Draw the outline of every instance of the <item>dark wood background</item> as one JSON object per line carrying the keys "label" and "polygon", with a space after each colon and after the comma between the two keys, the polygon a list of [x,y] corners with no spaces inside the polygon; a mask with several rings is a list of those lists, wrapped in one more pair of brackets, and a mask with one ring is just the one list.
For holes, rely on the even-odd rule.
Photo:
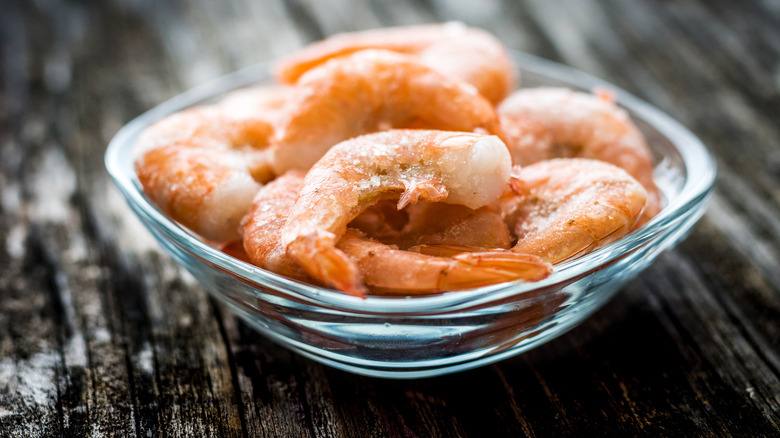
{"label": "dark wood background", "polygon": [[[746,2],[687,0],[673,2],[608,0],[460,1],[196,1],[110,0],[104,1],[0,0],[0,436],[492,436],[780,436],[780,4],[771,0]],[[464,373],[426,380],[390,381],[357,376],[328,368],[289,352],[254,333],[219,306],[160,250],[126,207],[109,181],[102,163],[106,143],[125,122],[162,101],[204,81],[245,66],[284,55],[310,41],[342,30],[457,19],[492,31],[509,46],[565,63],[607,79],[666,111],[696,132],[718,158],[719,176],[708,212],[685,242],[663,256],[592,318],[565,336],[518,357]]]}

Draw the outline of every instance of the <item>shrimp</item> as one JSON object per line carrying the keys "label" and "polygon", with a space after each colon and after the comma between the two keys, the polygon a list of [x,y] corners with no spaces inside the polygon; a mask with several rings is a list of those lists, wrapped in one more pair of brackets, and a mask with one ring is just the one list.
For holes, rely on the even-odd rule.
{"label": "shrimp", "polygon": [[[367,239],[359,231],[349,229],[338,242],[337,248],[349,257],[357,266],[365,283],[374,292],[405,294],[429,293],[475,287],[518,279],[527,281],[540,280],[551,273],[551,266],[535,257],[507,252],[477,252],[440,257],[405,251]],[[303,172],[291,171],[269,183],[260,189],[249,212],[242,221],[243,246],[250,261],[260,267],[302,281],[315,282],[285,250],[281,242],[282,231],[286,219],[293,209],[304,180]],[[242,254],[236,248],[230,248],[234,254]]]}
{"label": "shrimp", "polygon": [[314,281],[292,257],[288,255],[281,241],[283,227],[294,205],[303,182],[304,173],[299,171],[291,171],[268,183],[259,190],[253,199],[252,206],[242,220],[240,226],[244,250],[252,263],[260,267],[290,278],[308,282]]}
{"label": "shrimp", "polygon": [[628,233],[640,216],[646,203],[646,191],[636,180],[623,170],[606,162],[589,159],[553,159],[539,162],[522,168],[517,167],[513,169],[512,187],[515,193],[500,200],[502,214],[518,239],[512,250],[517,252],[536,255],[546,262],[555,263],[587,253],[600,246],[613,242]]}
{"label": "shrimp", "polygon": [[513,90],[516,80],[512,62],[505,48],[495,37],[480,29],[471,28],[457,22],[441,24],[432,24],[371,30],[359,32],[338,34],[319,42],[312,44],[280,62],[276,66],[276,75],[282,83],[294,83],[307,71],[333,58],[351,54],[360,50],[380,49],[413,55],[422,63],[445,74],[454,76],[474,86],[487,100],[496,105]]}
{"label": "shrimp", "polygon": [[460,204],[475,209],[495,201],[508,188],[510,172],[510,158],[506,147],[498,137],[458,132],[411,130],[391,130],[350,139],[335,146],[309,170],[300,194],[283,230],[283,243],[288,252],[314,277],[345,292],[359,295],[364,293],[358,269],[343,252],[334,247],[350,222],[370,205],[380,200],[399,197],[398,209],[419,200]]}
{"label": "shrimp", "polygon": [[146,194],[169,216],[207,239],[220,243],[238,239],[237,227],[261,184],[272,177],[269,152],[266,148],[271,138],[279,91],[274,88],[234,94],[223,104],[193,108],[172,115],[150,126],[140,137],[135,146],[139,156],[135,164],[136,172]]}
{"label": "shrimp", "polygon": [[498,111],[514,163],[525,165],[552,158],[590,158],[605,161],[622,168],[643,185],[647,192],[648,200],[641,222],[644,223],[660,211],[661,197],[653,179],[653,167],[651,154],[641,133],[631,121],[627,113],[615,105],[610,94],[604,92],[594,95],[564,89],[543,87],[535,89],[519,90],[500,105]]}
{"label": "shrimp", "polygon": [[361,52],[331,61],[307,73],[296,83],[296,97],[292,98],[285,111],[285,117],[277,127],[273,150],[273,166],[278,175],[290,169],[308,169],[334,144],[358,135],[391,128],[417,128],[465,131],[483,130],[494,135],[500,132],[496,113],[490,103],[469,86],[456,79],[452,79],[416,62],[407,56],[385,51],[370,50]]}
{"label": "shrimp", "polygon": [[492,251],[470,252],[456,251],[445,257],[429,255],[400,249],[364,238],[354,230],[350,229],[339,240],[337,248],[345,253],[357,266],[365,283],[370,286],[372,291],[387,294],[420,294],[459,290],[518,280],[527,281],[539,281],[550,275],[552,267],[535,256],[502,251]]}

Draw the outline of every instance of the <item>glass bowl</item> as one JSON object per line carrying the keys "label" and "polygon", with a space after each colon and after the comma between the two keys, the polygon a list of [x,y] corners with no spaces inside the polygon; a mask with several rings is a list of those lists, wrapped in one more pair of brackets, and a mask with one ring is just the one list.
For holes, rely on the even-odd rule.
{"label": "glass bowl", "polygon": [[179,95],[136,118],[123,127],[110,142],[105,157],[107,169],[129,205],[162,246],[212,294],[257,331],[303,355],[330,366],[359,374],[391,378],[418,378],[450,373],[485,365],[523,352],[557,337],[577,325],[609,300],[622,286],[648,266],[663,251],[678,243],[702,214],[715,177],[715,162],[704,146],[691,132],[657,109],[610,84],[579,71],[527,54],[513,53],[524,87],[547,85],[589,90],[599,85],[615,90],[618,103],[626,108],[647,138],[655,160],[655,179],[665,198],[665,208],[644,226],[616,242],[577,259],[559,264],[547,279],[534,283],[512,282],[463,291],[428,296],[360,298],[291,280],[230,257],[198,239],[193,233],[166,217],[143,193],[133,167],[133,144],[141,131],[155,121],[174,112],[218,99],[227,92],[246,86],[272,82],[268,62],[232,73]]}

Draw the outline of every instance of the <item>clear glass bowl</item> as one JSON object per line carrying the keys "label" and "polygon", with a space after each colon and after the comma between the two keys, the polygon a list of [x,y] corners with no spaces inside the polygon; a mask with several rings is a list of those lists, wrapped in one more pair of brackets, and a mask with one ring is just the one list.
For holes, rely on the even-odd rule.
{"label": "clear glass bowl", "polygon": [[133,145],[139,133],[153,122],[178,110],[216,100],[227,92],[249,85],[271,83],[269,64],[261,64],[230,74],[177,96],[129,122],[113,138],[106,153],[106,167],[133,211],[174,259],[184,266],[207,290],[256,330],[297,352],[322,363],[354,373],[388,378],[413,378],[440,375],[481,366],[524,352],[556,337],[577,325],[609,300],[619,288],[652,263],[659,254],[682,239],[702,214],[715,177],[715,162],[701,142],[684,127],[654,107],[605,82],[571,68],[525,54],[514,53],[524,87],[547,85],[589,90],[604,85],[616,91],[618,101],[629,112],[647,138],[655,159],[655,178],[666,200],[666,206],[654,219],[623,239],[578,259],[557,265],[552,276],[538,283],[512,282],[477,289],[419,297],[368,297],[363,299],[290,280],[233,258],[205,244],[188,230],[167,218],[145,197],[133,168]]}

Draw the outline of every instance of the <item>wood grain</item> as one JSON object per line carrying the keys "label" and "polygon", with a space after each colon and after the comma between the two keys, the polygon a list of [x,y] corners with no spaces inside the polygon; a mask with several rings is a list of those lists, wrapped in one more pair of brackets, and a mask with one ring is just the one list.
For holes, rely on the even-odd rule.
{"label": "wood grain", "polygon": [[[30,2],[6,0],[0,20],[0,437],[80,436],[751,436],[780,436],[780,123],[780,9],[773,2],[581,0],[362,2],[352,0],[239,2],[122,0],[99,2]],[[193,280],[161,252],[112,187],[101,163],[107,141],[124,123],[154,105],[208,79],[281,55],[328,34],[366,28],[457,19],[492,31],[509,46],[574,66],[611,81],[666,111],[700,136],[717,158],[720,176],[707,214],[680,247],[664,255],[597,314],[571,332],[521,356],[465,373],[424,380],[390,381],[352,375],[314,363],[265,340],[214,302]]]}

